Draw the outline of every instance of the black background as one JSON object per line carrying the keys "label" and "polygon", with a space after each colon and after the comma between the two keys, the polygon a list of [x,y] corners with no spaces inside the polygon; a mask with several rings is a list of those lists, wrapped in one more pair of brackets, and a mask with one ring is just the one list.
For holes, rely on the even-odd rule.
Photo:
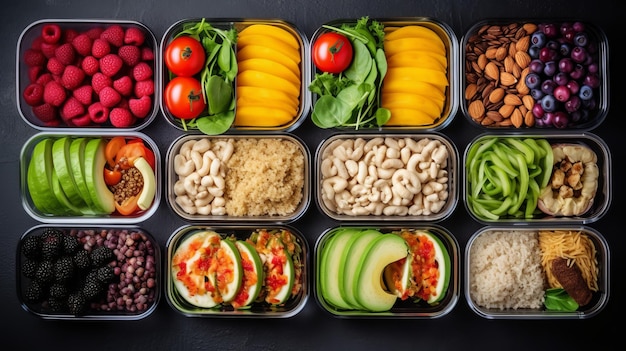
{"label": "black background", "polygon": [[[620,217],[620,204],[623,193],[623,126],[624,63],[618,52],[624,50],[624,19],[616,1],[604,0],[589,1],[579,0],[456,1],[430,0],[418,1],[328,0],[234,0],[230,1],[200,0],[142,0],[122,1],[24,0],[3,2],[0,12],[0,239],[0,342],[4,349],[117,349],[256,349],[261,350],[418,349],[422,350],[491,349],[525,350],[530,349],[570,350],[586,348],[607,349],[607,344],[619,345],[618,323],[624,313],[622,291],[625,274],[623,259],[626,240]],[[611,284],[609,302],[601,314],[586,320],[489,320],[479,317],[470,310],[462,293],[455,308],[444,317],[432,320],[406,320],[338,319],[322,310],[311,295],[304,309],[294,317],[283,319],[242,319],[188,318],[174,311],[163,298],[155,313],[139,321],[95,322],[45,321],[24,311],[18,302],[15,283],[15,254],[19,237],[37,223],[23,210],[21,198],[19,172],[21,147],[36,131],[22,120],[17,109],[15,82],[15,49],[20,32],[34,21],[46,18],[70,18],[125,19],[138,21],[149,27],[159,41],[171,24],[185,18],[278,18],[294,23],[309,39],[319,26],[330,20],[362,17],[381,18],[418,16],[436,19],[450,25],[459,40],[472,25],[484,19],[503,18],[572,18],[592,22],[604,30],[609,40],[610,92],[609,113],[603,124],[592,131],[603,139],[609,146],[613,160],[611,208],[600,220],[589,225],[602,233],[609,243]],[[173,231],[186,223],[172,212],[163,198],[156,214],[140,225],[156,237],[162,249]],[[453,214],[440,224],[449,230],[458,240],[463,256],[467,239],[482,226],[471,218],[460,200]],[[293,224],[305,235],[312,250],[319,235],[326,229],[338,225],[318,212],[313,200],[306,214]],[[459,110],[452,123],[442,131],[453,140],[461,155],[467,145],[480,131],[466,120]],[[143,131],[157,143],[164,158],[169,145],[181,132],[169,125],[160,113]],[[293,132],[305,141],[312,153],[329,132],[318,129],[308,120]]]}

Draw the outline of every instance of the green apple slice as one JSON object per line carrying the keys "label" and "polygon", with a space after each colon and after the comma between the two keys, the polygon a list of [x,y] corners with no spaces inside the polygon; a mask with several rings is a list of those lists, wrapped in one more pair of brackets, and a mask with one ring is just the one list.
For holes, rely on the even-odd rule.
{"label": "green apple slice", "polygon": [[100,138],[93,138],[86,143],[84,156],[85,158],[85,180],[88,190],[89,195],[93,203],[94,210],[102,214],[110,214],[115,211],[114,196],[105,183],[103,171],[106,163],[106,158],[104,152],[106,142]]}
{"label": "green apple slice", "polygon": [[382,283],[382,275],[386,266],[396,261],[406,257],[408,253],[408,247],[404,239],[397,235],[385,234],[377,238],[369,244],[364,255],[359,263],[360,268],[357,273],[356,282],[356,298],[360,305],[367,310],[374,312],[379,312],[391,310],[398,297],[386,290]]}
{"label": "green apple slice", "polygon": [[35,207],[43,213],[55,215],[61,215],[65,212],[64,208],[57,199],[52,190],[51,184],[52,172],[53,168],[52,153],[53,140],[49,138],[45,138],[38,142],[33,149],[27,172],[27,180],[28,190]]}
{"label": "green apple slice", "polygon": [[355,228],[343,228],[336,231],[331,239],[324,247],[322,254],[320,263],[319,278],[321,294],[330,304],[339,309],[353,309],[354,307],[345,300],[340,291],[340,286],[342,286],[342,282],[339,277],[342,259],[345,255],[346,248],[350,240],[359,233],[360,230]]}
{"label": "green apple slice", "polygon": [[263,264],[259,254],[253,246],[248,242],[244,240],[237,240],[235,243],[240,253],[242,262],[243,276],[242,286],[237,296],[233,299],[232,304],[235,308],[248,308],[258,297],[263,287],[264,272],[263,271]]}
{"label": "green apple slice", "polygon": [[241,258],[239,251],[233,241],[226,239],[222,239],[220,242],[220,248],[216,254],[218,263],[216,272],[217,288],[220,295],[222,296],[223,302],[228,303],[232,301],[237,295],[240,289],[243,277],[243,272]]}
{"label": "green apple slice", "polygon": [[172,284],[181,297],[194,306],[206,308],[212,308],[220,304],[221,298],[216,289],[207,290],[206,286],[216,287],[215,260],[215,253],[220,246],[221,238],[218,234],[212,231],[199,231],[190,235],[178,245],[172,257],[172,264],[170,268],[172,277]]}
{"label": "green apple slice", "polygon": [[79,137],[73,139],[70,145],[70,168],[78,191],[84,203],[87,205],[88,209],[85,209],[85,214],[95,214],[92,208],[93,205],[85,179],[84,168],[85,160],[84,156],[85,148],[89,139],[84,137]]}
{"label": "green apple slice", "polygon": [[76,183],[74,179],[74,175],[71,169],[71,155],[70,148],[72,141],[68,135],[55,140],[52,149],[52,153],[54,168],[61,187],[69,202],[72,206],[80,210],[81,214],[83,212],[82,208],[87,206],[86,205],[79,191]]}
{"label": "green apple slice", "polygon": [[347,250],[345,250],[343,255],[345,258],[339,272],[340,294],[348,304],[358,309],[363,309],[356,299],[355,282],[359,262],[361,257],[365,256],[365,251],[369,244],[378,237],[383,235],[380,231],[372,229],[366,229],[353,236],[353,237],[347,245]]}

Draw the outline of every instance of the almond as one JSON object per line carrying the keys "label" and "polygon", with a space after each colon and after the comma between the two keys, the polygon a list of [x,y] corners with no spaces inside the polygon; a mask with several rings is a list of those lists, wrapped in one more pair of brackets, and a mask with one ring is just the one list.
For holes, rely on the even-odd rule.
{"label": "almond", "polygon": [[486,76],[492,80],[497,81],[499,80],[500,76],[500,72],[498,66],[493,62],[489,62],[485,67],[484,71]]}
{"label": "almond", "polygon": [[516,84],[518,80],[513,74],[506,72],[502,72],[500,75],[500,80],[501,84],[508,87],[512,86]]}
{"label": "almond", "polygon": [[506,94],[508,95],[504,96],[504,103],[507,105],[511,105],[515,106],[522,105],[522,101],[519,96],[518,96],[514,94]]}
{"label": "almond", "polygon": [[535,117],[533,113],[530,110],[526,112],[524,119],[524,124],[529,127],[530,127],[534,126],[535,122]]}
{"label": "almond", "polygon": [[486,114],[487,118],[490,119],[495,122],[500,122],[505,118],[497,111],[488,111]]}
{"label": "almond", "polygon": [[514,68],[515,63],[514,59],[510,56],[507,56],[504,60],[504,68],[505,72],[512,73]]}
{"label": "almond", "polygon": [[509,43],[508,54],[510,57],[514,57],[517,51],[516,47],[516,43],[514,42]]}
{"label": "almond", "polygon": [[505,94],[505,90],[502,88],[497,88],[493,90],[489,96],[489,101],[492,103],[496,103],[500,102],[503,98]]}
{"label": "almond", "polygon": [[488,61],[488,59],[485,54],[481,54],[478,58],[477,60],[478,68],[479,66],[480,70],[484,70],[486,65],[487,65]]}
{"label": "almond", "polygon": [[533,23],[525,23],[523,26],[524,30],[525,28],[526,33],[531,34],[537,30],[537,25]]}
{"label": "almond", "polygon": [[496,52],[496,57],[495,55],[496,60],[500,61],[504,60],[505,56],[506,58],[508,54],[508,50],[507,47],[503,46],[500,47],[499,46]]}
{"label": "almond", "polygon": [[493,47],[491,47],[486,50],[485,55],[487,59],[495,59],[496,55],[497,48]]}
{"label": "almond", "polygon": [[517,52],[527,52],[528,49],[530,45],[530,37],[531,36],[527,35],[522,37],[516,42],[516,48]]}
{"label": "almond", "polygon": [[469,116],[476,120],[483,117],[485,112],[485,109],[483,104],[481,100],[476,100],[469,104],[468,110]]}
{"label": "almond", "polygon": [[511,122],[516,128],[520,128],[524,122],[524,118],[519,110],[520,109],[514,109],[514,110],[510,117]]}
{"label": "almond", "polygon": [[531,61],[531,59],[528,53],[524,51],[518,51],[515,55],[515,62],[523,69],[527,67]]}
{"label": "almond", "polygon": [[467,100],[471,100],[476,94],[478,90],[478,85],[474,83],[467,85],[465,91],[465,99]]}
{"label": "almond", "polygon": [[506,118],[510,117],[513,112],[514,109],[515,111],[515,106],[511,105],[508,105],[504,104],[506,105],[502,105],[498,111],[500,115],[501,115]]}
{"label": "almond", "polygon": [[526,110],[532,110],[533,107],[535,103],[534,98],[530,95],[524,95],[522,98],[523,105],[528,109]]}

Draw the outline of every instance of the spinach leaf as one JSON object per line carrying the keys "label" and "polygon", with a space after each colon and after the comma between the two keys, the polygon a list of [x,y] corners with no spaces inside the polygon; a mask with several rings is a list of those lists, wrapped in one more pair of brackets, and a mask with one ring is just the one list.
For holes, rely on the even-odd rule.
{"label": "spinach leaf", "polygon": [[579,307],[578,303],[562,288],[552,288],[546,290],[544,304],[547,310],[558,311],[576,311]]}

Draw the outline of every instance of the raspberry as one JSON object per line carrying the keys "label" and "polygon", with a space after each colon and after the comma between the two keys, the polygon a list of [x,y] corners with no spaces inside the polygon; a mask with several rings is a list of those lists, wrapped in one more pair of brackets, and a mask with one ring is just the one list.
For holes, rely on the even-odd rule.
{"label": "raspberry", "polygon": [[144,61],[154,61],[154,53],[152,49],[148,47],[142,47],[141,50],[141,60]]}
{"label": "raspberry", "polygon": [[61,82],[64,87],[70,90],[72,90],[80,86],[85,78],[85,74],[83,70],[77,66],[71,65],[65,66],[65,68],[61,77]]}
{"label": "raspberry", "polygon": [[91,85],[83,85],[73,90],[72,95],[84,105],[87,106],[91,104],[93,100],[93,89]]}
{"label": "raspberry", "polygon": [[100,27],[93,27],[85,31],[85,33],[92,41],[97,39],[100,38],[101,35],[104,30],[104,28]]}
{"label": "raspberry", "polygon": [[76,54],[73,47],[70,43],[66,43],[59,45],[55,50],[55,56],[59,61],[65,65],[68,65],[73,63],[76,57]]}
{"label": "raspberry", "polygon": [[93,76],[95,74],[100,71],[100,68],[98,59],[93,56],[85,56],[81,62],[81,67],[85,74],[89,76]]}
{"label": "raspberry", "polygon": [[145,40],[145,33],[139,28],[134,27],[130,27],[126,29],[124,39],[124,43],[126,44],[138,46],[144,45],[143,44]]}
{"label": "raspberry", "polygon": [[144,96],[150,96],[154,94],[154,82],[151,80],[144,80],[142,81],[136,82],[135,85],[134,92],[136,97],[140,98]]}
{"label": "raspberry", "polygon": [[28,68],[28,77],[30,82],[33,82],[39,79],[40,76],[44,70],[45,69],[41,66],[33,66]]}
{"label": "raspberry", "polygon": [[118,104],[121,100],[121,95],[112,87],[109,86],[102,88],[98,94],[100,102],[101,102],[103,106],[108,107],[112,107]]}
{"label": "raspberry", "polygon": [[51,122],[57,119],[57,109],[49,103],[44,103],[37,106],[33,106],[32,109],[34,115],[43,122]]}
{"label": "raspberry", "polygon": [[113,80],[113,85],[114,89],[124,96],[128,96],[132,94],[133,90],[133,82],[131,78],[129,76],[125,75],[114,81]]}
{"label": "raspberry", "polygon": [[35,83],[39,84],[45,87],[45,85],[49,82],[53,80],[53,77],[51,73],[42,73],[44,74],[39,75],[36,80]]}
{"label": "raspberry", "polygon": [[57,43],[61,39],[62,31],[59,25],[55,24],[47,24],[43,26],[41,34],[43,41],[49,44],[53,44]]}
{"label": "raspberry", "polygon": [[53,57],[48,60],[46,67],[48,71],[54,75],[58,75],[60,76],[63,72],[65,68],[65,66],[58,58],[54,57]]}
{"label": "raspberry", "polygon": [[125,34],[124,30],[120,25],[114,24],[105,29],[101,34],[100,38],[107,40],[110,44],[116,47],[121,47],[124,43],[124,38]]}
{"label": "raspberry", "polygon": [[130,111],[124,108],[116,107],[111,110],[109,117],[112,125],[119,128],[123,128],[132,126],[135,123],[136,117],[132,115]]}
{"label": "raspberry", "polygon": [[61,41],[63,42],[70,43],[80,34],[77,30],[73,29],[65,29],[62,34],[62,38]]}
{"label": "raspberry", "polygon": [[48,82],[44,87],[44,94],[43,96],[44,102],[51,104],[53,106],[57,107],[62,105],[66,98],[66,91],[60,83],[54,80]]}
{"label": "raspberry", "polygon": [[141,52],[138,46],[130,45],[124,45],[118,49],[118,55],[127,66],[132,67],[139,63],[141,59]]}
{"label": "raspberry", "polygon": [[55,56],[55,49],[57,48],[58,44],[51,44],[46,42],[42,42],[41,46],[41,50],[45,57],[48,59]]}
{"label": "raspberry", "polygon": [[78,127],[84,127],[89,126],[92,122],[88,113],[84,114],[84,115],[71,119],[68,124],[71,125]]}
{"label": "raspberry", "polygon": [[23,59],[26,65],[31,66],[43,66],[46,62],[46,58],[43,53],[39,50],[31,48],[27,49],[26,49],[23,55]]}
{"label": "raspberry", "polygon": [[111,78],[107,76],[100,72],[97,73],[92,76],[92,87],[95,93],[99,94],[101,90],[105,87],[110,87],[112,86],[112,82]]}
{"label": "raspberry", "polygon": [[57,127],[61,125],[61,120],[56,118],[55,119],[48,121],[46,121],[42,124],[44,124],[44,127]]}
{"label": "raspberry", "polygon": [[37,50],[41,50],[41,45],[43,41],[43,40],[42,36],[38,36],[32,41],[30,49],[31,48]]}
{"label": "raspberry", "polygon": [[86,33],[82,33],[78,35],[71,41],[71,43],[76,52],[83,56],[87,56],[91,54],[92,50],[92,40]]}
{"label": "raspberry", "polygon": [[109,117],[110,110],[99,102],[96,102],[88,106],[88,113],[90,118],[93,123],[100,124],[106,123],[108,121]]}
{"label": "raspberry", "polygon": [[128,104],[129,104],[129,108],[132,114],[138,118],[144,118],[148,115],[152,108],[152,100],[150,96],[145,95],[138,99],[134,98],[129,99]]}
{"label": "raspberry", "polygon": [[98,59],[103,57],[111,52],[111,48],[109,42],[104,39],[98,38],[93,41],[91,52],[91,53],[94,57]]}
{"label": "raspberry", "polygon": [[132,74],[135,81],[141,81],[146,80],[152,78],[153,74],[152,67],[151,69],[150,65],[145,62],[140,62],[132,68]]}
{"label": "raspberry", "polygon": [[100,67],[100,71],[107,76],[111,77],[119,72],[123,65],[123,61],[118,55],[114,54],[108,54],[100,59],[99,63]]}
{"label": "raspberry", "polygon": [[35,106],[41,104],[43,101],[44,87],[40,84],[35,83],[31,83],[24,89],[23,93],[23,97],[26,103],[30,106]]}
{"label": "raspberry", "polygon": [[60,111],[60,115],[65,121],[73,119],[82,115],[85,113],[85,107],[81,104],[79,100],[72,96],[70,96],[63,105]]}

